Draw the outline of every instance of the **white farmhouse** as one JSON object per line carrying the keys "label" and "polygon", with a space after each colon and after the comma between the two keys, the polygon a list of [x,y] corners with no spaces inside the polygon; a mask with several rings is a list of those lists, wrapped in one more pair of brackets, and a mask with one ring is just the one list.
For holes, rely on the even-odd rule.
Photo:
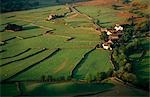
{"label": "white farmhouse", "polygon": [[118,24],[115,24],[117,25],[113,28],[117,31],[123,31],[123,27]]}
{"label": "white farmhouse", "polygon": [[107,30],[106,31],[107,35],[111,35],[112,34],[111,31]]}
{"label": "white farmhouse", "polygon": [[105,42],[107,43],[103,43],[102,46],[104,49],[108,50],[112,50],[112,48],[111,48],[109,43]]}

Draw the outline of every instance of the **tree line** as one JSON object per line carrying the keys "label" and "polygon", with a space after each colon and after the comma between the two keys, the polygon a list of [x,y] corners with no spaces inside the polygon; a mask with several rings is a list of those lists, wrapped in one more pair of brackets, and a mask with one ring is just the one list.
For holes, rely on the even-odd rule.
{"label": "tree line", "polygon": [[[1,13],[8,12],[17,11],[31,9],[36,8],[43,7],[51,5],[55,5],[69,3],[84,1],[88,1],[86,0],[40,0],[42,1],[38,0],[0,0],[0,8],[1,6],[0,11]],[[43,5],[44,4],[46,5]]]}
{"label": "tree line", "polygon": [[[115,65],[115,70],[113,74],[115,76],[120,79],[121,79],[125,82],[128,82],[133,84],[137,86],[139,86],[145,89],[148,89],[149,87],[149,83],[141,83],[140,80],[135,73],[133,64],[134,66],[136,63],[131,60],[129,56],[135,53],[140,52],[144,52],[145,50],[144,46],[142,45],[142,41],[139,39],[142,38],[149,37],[149,23],[150,23],[149,19],[149,15],[148,15],[141,10],[144,10],[148,7],[146,6],[148,5],[137,2],[132,2],[131,4],[132,6],[129,11],[131,13],[137,14],[138,17],[133,17],[133,16],[127,19],[127,22],[128,20],[129,24],[124,24],[124,33],[120,38],[120,39],[115,42],[114,45],[115,49],[113,51],[112,56],[112,60]],[[144,21],[138,21],[139,16],[140,18],[144,18]]]}

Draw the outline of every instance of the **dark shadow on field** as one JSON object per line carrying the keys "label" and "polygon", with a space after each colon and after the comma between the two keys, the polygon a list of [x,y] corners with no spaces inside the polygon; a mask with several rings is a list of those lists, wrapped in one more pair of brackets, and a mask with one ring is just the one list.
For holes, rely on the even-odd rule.
{"label": "dark shadow on field", "polygon": [[[41,96],[67,96],[65,95],[78,96],[76,97],[81,96],[90,96],[98,94],[103,92],[110,91],[115,85],[111,83],[88,83],[90,84],[84,83],[75,83],[69,84],[65,83],[63,84],[67,84],[62,86],[61,87],[61,83],[49,84],[51,83],[45,83],[41,84],[37,86],[30,91],[29,90],[27,94],[31,96],[38,96],[36,95]],[[25,93],[24,95],[26,95]]]}
{"label": "dark shadow on field", "polygon": [[22,28],[24,29],[22,30],[28,30],[40,28],[36,26],[26,26]]}

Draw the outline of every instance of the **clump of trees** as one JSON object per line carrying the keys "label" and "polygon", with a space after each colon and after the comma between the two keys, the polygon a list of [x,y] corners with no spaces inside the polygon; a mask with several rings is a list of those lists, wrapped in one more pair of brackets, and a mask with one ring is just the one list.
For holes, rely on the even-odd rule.
{"label": "clump of trees", "polygon": [[111,68],[106,72],[97,72],[96,75],[89,74],[91,73],[86,74],[85,78],[86,82],[88,82],[89,83],[94,81],[99,82],[107,78],[107,77],[111,77],[113,73],[113,69]]}
{"label": "clump of trees", "polygon": [[31,8],[39,6],[39,2],[35,1],[25,0],[1,0],[1,10],[0,10],[2,13],[5,12],[17,11],[20,10],[31,9]]}
{"label": "clump of trees", "polygon": [[6,25],[5,30],[20,31],[23,30],[23,27],[15,24],[7,24],[7,27]]}
{"label": "clump of trees", "polygon": [[41,77],[41,81],[44,82],[49,82],[62,81],[67,81],[71,80],[71,77],[69,76],[64,76],[56,77],[58,78],[51,76],[53,75],[42,75]]}
{"label": "clump of trees", "polygon": [[[148,87],[148,83],[141,83],[140,80],[135,74],[133,70],[134,70],[134,66],[132,66],[136,63],[132,61],[129,56],[134,53],[144,51],[144,49],[141,42],[140,38],[144,38],[147,34],[149,30],[149,16],[145,14],[140,9],[147,8],[146,5],[142,5],[141,3],[135,2],[136,3],[132,3],[132,7],[133,6],[130,10],[130,12],[138,15],[138,17],[132,17],[128,19],[128,22],[130,22],[130,24],[122,25],[124,28],[124,33],[120,38],[119,40],[118,40],[114,43],[115,47],[115,49],[113,49],[112,58],[112,60],[115,65],[115,70],[113,74],[113,76],[116,76],[118,78],[123,80],[123,81],[132,83],[138,86],[149,88],[145,86],[147,85]],[[139,16],[140,18],[144,18],[144,21],[138,21]]]}
{"label": "clump of trees", "polygon": [[103,33],[105,32],[101,33],[100,38],[101,41],[108,41],[108,37],[107,33]]}

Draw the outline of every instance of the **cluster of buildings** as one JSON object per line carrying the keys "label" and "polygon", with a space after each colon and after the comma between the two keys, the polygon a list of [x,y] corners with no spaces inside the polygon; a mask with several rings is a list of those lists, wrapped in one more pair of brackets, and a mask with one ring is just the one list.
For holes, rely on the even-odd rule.
{"label": "cluster of buildings", "polygon": [[122,34],[123,28],[123,27],[118,24],[116,24],[114,28],[115,29],[105,29],[101,30],[102,33],[106,33],[108,36],[108,41],[107,41],[103,43],[102,42],[102,47],[107,50],[112,50],[111,44],[112,46],[113,42],[114,41],[115,41],[119,39],[119,38],[123,33]]}
{"label": "cluster of buildings", "polygon": [[49,21],[56,18],[58,16],[55,14],[51,14],[47,17],[47,21]]}

